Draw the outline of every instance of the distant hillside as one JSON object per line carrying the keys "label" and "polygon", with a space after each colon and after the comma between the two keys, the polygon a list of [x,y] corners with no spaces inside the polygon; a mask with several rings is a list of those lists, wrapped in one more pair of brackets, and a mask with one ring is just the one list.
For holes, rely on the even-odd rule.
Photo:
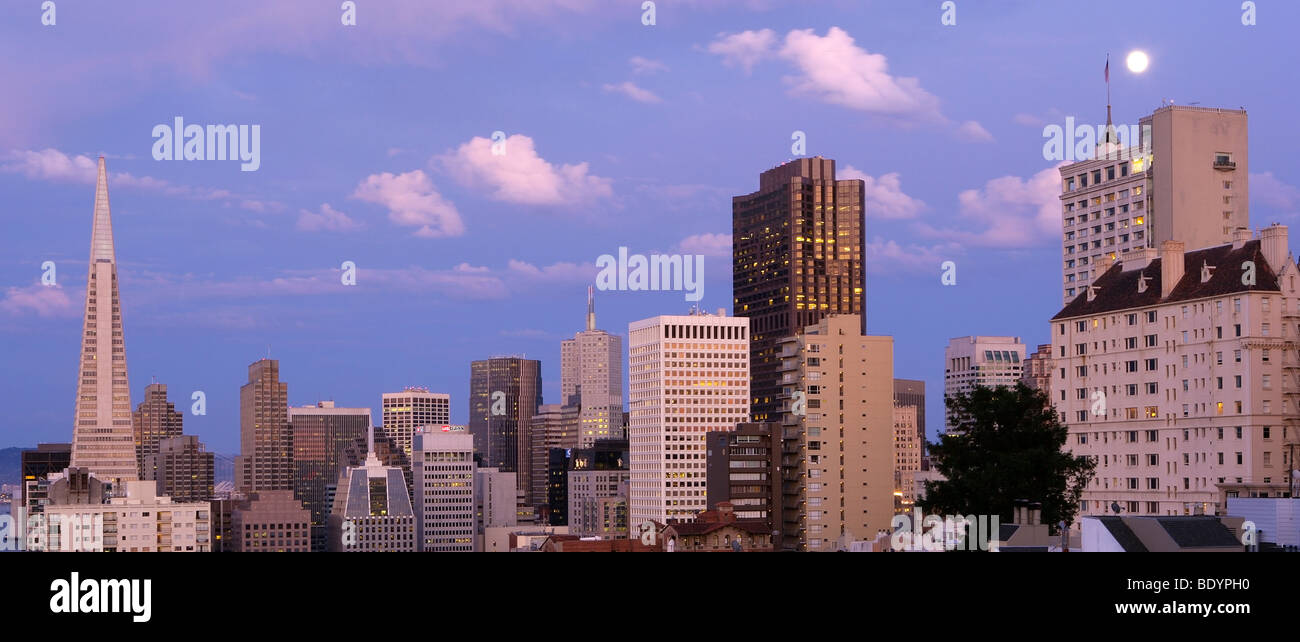
{"label": "distant hillside", "polygon": [[0,449],[0,483],[9,484],[16,484],[20,482],[21,478],[21,451],[32,449],[29,447],[9,447]]}

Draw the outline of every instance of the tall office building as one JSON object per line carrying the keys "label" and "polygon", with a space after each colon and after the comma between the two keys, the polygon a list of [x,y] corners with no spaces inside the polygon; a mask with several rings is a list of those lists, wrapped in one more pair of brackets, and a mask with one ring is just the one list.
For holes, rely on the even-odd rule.
{"label": "tall office building", "polygon": [[1082,495],[1081,515],[1103,515],[1117,507],[1124,513],[1146,515],[1212,514],[1223,509],[1222,490],[1233,485],[1258,496],[1286,496],[1300,443],[1300,336],[1300,273],[1289,251],[1287,226],[1275,225],[1262,229],[1254,240],[1249,230],[1237,230],[1231,243],[1187,252],[1179,240],[1125,254],[1116,265],[1105,265],[1101,278],[1050,320],[1055,369],[1050,397],[1069,431],[1066,450],[1095,459],[1097,473]]}
{"label": "tall office building", "polygon": [[379,435],[390,440],[396,445],[409,457],[412,451],[412,435],[415,428],[423,426],[442,426],[450,423],[450,398],[448,394],[429,392],[427,388],[415,387],[407,387],[402,392],[382,394],[382,414]]}
{"label": "tall office building", "polygon": [[[476,500],[476,469],[473,436],[464,430],[419,428],[413,436],[412,465],[415,483],[416,550],[430,552],[471,552],[476,550],[477,529]],[[500,492],[491,494],[495,498],[501,497]]]}
{"label": "tall office building", "polygon": [[894,509],[894,436],[893,337],[861,335],[861,320],[855,315],[832,315],[779,343],[780,375],[784,383],[780,421],[784,430],[783,493],[785,506],[782,542],[786,550],[821,551],[849,550],[854,542],[871,541],[881,532],[890,532]]}
{"label": "tall office building", "polygon": [[586,330],[575,334],[574,338],[561,342],[561,386],[562,404],[579,407],[579,446],[586,448],[599,439],[622,438],[624,427],[621,417],[623,409],[623,342],[620,336],[597,329],[593,289],[588,287]]}
{"label": "tall office building", "polygon": [[733,198],[733,315],[750,318],[752,379],[751,415],[756,422],[774,420],[782,386],[776,373],[781,360],[775,352],[776,343],[831,314],[855,314],[861,319],[860,333],[865,334],[863,235],[865,227],[865,183],[861,180],[836,180],[834,160],[817,157],[793,160],[760,174],[759,191]]}
{"label": "tall office building", "polygon": [[894,400],[897,405],[912,406],[916,408],[916,419],[915,424],[917,435],[920,440],[922,452],[924,452],[926,440],[925,408],[926,404],[925,389],[925,382],[921,380],[894,379]]}
{"label": "tall office building", "polygon": [[[1014,387],[1021,378],[1026,354],[1026,347],[1019,337],[995,336],[966,336],[951,339],[945,349],[945,398],[960,394],[968,394],[978,386],[994,388],[1001,386]],[[945,429],[949,430],[953,427],[945,409]]]}
{"label": "tall office building", "polygon": [[293,490],[293,457],[292,428],[289,422],[287,394],[287,384],[279,380],[278,360],[260,359],[249,366],[249,382],[240,388],[240,454],[236,459],[237,490],[245,494],[257,491],[282,490]]}
{"label": "tall office building", "polygon": [[122,320],[105,160],[101,155],[98,162],[91,243],[77,389],[76,420],[72,443],[71,466],[86,468],[98,476],[123,482],[139,479],[133,429]]}
{"label": "tall office building", "polygon": [[153,383],[146,387],[144,400],[140,402],[132,416],[134,437],[140,479],[157,479],[145,469],[148,458],[159,452],[159,442],[165,439],[182,436],[183,430],[183,413],[176,411],[174,405],[167,400],[167,388],[165,384]]}
{"label": "tall office building", "polygon": [[177,502],[209,502],[214,496],[214,454],[206,451],[196,435],[183,435],[161,439],[156,452],[148,456],[143,467],[144,479],[155,482],[157,495],[170,497]]}
{"label": "tall office building", "polygon": [[531,445],[529,451],[532,461],[532,474],[529,496],[531,504],[547,514],[548,524],[561,525],[562,521],[558,522],[551,518],[556,516],[543,507],[550,507],[548,488],[553,475],[564,475],[564,462],[560,462],[558,471],[552,464],[550,454],[553,449],[572,449],[580,447],[580,411],[577,406],[553,404],[543,404],[531,421],[530,432]]}
{"label": "tall office building", "polygon": [[295,495],[311,513],[312,551],[326,550],[326,524],[331,505],[327,499],[327,488],[338,481],[340,471],[346,464],[344,452],[351,445],[366,440],[372,427],[372,417],[370,408],[337,408],[332,401],[320,401],[315,406],[289,407],[289,416],[292,432]]}
{"label": "tall office building", "polygon": [[1166,240],[1182,240],[1189,248],[1202,248],[1231,242],[1233,230],[1249,226],[1248,197],[1248,127],[1246,111],[1193,106],[1167,105],[1140,119],[1137,144],[1123,149],[1098,145],[1096,157],[1061,166],[1063,225],[1063,303],[1068,304],[1102,273],[1096,268],[1103,255],[1113,261],[1128,250],[1159,247]]}
{"label": "tall office building", "polygon": [[748,421],[750,392],[749,370],[749,318],[725,316],[720,311],[717,316],[699,312],[688,316],[657,316],[629,324],[630,469],[631,473],[629,508],[632,529],[647,521],[690,520],[707,508],[706,437],[709,432],[732,431],[737,424]]}
{"label": "tall office building", "polygon": [[532,458],[529,448],[531,444],[531,422],[542,403],[541,361],[512,356],[473,361],[471,365],[470,406],[470,427],[476,451],[480,454],[483,467],[494,467],[504,472],[516,472],[519,489],[524,492],[527,504],[533,503],[531,482]]}
{"label": "tall office building", "polygon": [[363,466],[345,468],[339,478],[336,493],[327,523],[327,548],[333,552],[413,552],[418,550],[415,513],[406,485],[404,471],[399,467],[383,465],[373,452],[373,429],[367,432],[372,445]]}

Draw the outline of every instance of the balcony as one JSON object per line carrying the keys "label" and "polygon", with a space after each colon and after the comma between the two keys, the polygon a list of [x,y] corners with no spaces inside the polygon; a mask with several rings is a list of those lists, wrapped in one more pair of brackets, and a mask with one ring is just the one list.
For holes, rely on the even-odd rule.
{"label": "balcony", "polygon": [[1216,158],[1213,164],[1213,168],[1216,170],[1225,171],[1233,171],[1236,167],[1236,162],[1224,158]]}

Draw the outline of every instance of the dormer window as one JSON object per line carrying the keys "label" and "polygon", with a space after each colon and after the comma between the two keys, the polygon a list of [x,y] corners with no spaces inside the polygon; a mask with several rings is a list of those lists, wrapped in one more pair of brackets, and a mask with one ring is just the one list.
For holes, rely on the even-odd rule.
{"label": "dormer window", "polygon": [[1137,289],[1139,293],[1144,293],[1148,288],[1147,282],[1150,280],[1150,277],[1145,276],[1144,272],[1141,272],[1138,281],[1138,287]]}
{"label": "dormer window", "polygon": [[1099,288],[1091,285],[1087,287],[1087,301],[1091,302],[1096,299],[1097,292]]}
{"label": "dormer window", "polygon": [[1201,283],[1205,283],[1209,281],[1213,273],[1215,266],[1210,266],[1207,262],[1203,261],[1203,264],[1201,272]]}

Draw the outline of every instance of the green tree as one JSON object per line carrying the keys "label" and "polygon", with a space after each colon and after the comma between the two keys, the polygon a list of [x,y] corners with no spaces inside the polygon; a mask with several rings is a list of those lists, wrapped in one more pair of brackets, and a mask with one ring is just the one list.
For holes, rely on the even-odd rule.
{"label": "green tree", "polygon": [[996,514],[1004,524],[1013,519],[1013,501],[1022,500],[1042,503],[1042,520],[1055,531],[1058,521],[1072,522],[1080,504],[1082,492],[1094,475],[1096,463],[1089,458],[1073,455],[1063,450],[1069,431],[1059,419],[1046,393],[1018,383],[1015,387],[977,387],[968,394],[959,394],[945,399],[953,427],[938,442],[929,444],[929,451],[938,470],[947,480],[926,482],[926,497],[918,503],[926,513],[947,515]]}

